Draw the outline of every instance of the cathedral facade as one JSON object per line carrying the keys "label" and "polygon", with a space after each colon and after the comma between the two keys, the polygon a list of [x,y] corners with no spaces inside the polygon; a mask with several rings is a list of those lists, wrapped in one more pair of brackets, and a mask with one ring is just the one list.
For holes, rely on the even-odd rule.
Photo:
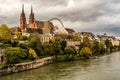
{"label": "cathedral facade", "polygon": [[34,14],[32,6],[31,5],[31,9],[29,17],[29,21],[27,23],[25,14],[24,9],[24,5],[22,5],[22,11],[20,17],[20,21],[19,30],[23,33],[32,33],[36,32],[40,34],[45,34],[52,33],[54,26],[50,21],[39,21],[35,20]]}

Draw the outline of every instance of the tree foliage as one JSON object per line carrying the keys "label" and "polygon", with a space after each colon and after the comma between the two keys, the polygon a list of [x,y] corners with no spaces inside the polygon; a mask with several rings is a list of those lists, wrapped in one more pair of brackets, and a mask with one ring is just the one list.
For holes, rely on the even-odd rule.
{"label": "tree foliage", "polygon": [[66,49],[67,44],[65,40],[62,40],[61,43],[61,48],[64,52],[65,47]]}
{"label": "tree foliage", "polygon": [[7,48],[7,50],[5,54],[6,60],[7,58],[7,63],[12,64],[18,63],[23,59],[25,59],[27,55],[24,50],[19,47],[11,47]]}
{"label": "tree foliage", "polygon": [[112,48],[113,46],[111,41],[107,39],[106,39],[105,43],[107,48]]}
{"label": "tree foliage", "polygon": [[53,44],[46,42],[42,44],[44,45],[42,46],[43,50],[42,56],[43,55],[54,55],[55,53]]}
{"label": "tree foliage", "polygon": [[86,47],[90,47],[91,43],[90,45],[90,40],[88,35],[86,35],[83,39],[84,46]]}
{"label": "tree foliage", "polygon": [[35,49],[34,51],[31,47],[29,50],[29,57],[32,59],[36,59],[37,57],[37,53],[36,55]]}
{"label": "tree foliage", "polygon": [[42,44],[41,43],[39,34],[35,33],[33,34],[31,34],[29,38],[28,46],[36,51],[36,52],[38,56],[41,54],[41,50]]}
{"label": "tree foliage", "polygon": [[11,29],[9,28],[8,27],[6,24],[2,24],[1,26],[0,24],[0,37],[3,39],[10,39],[11,37]]}
{"label": "tree foliage", "polygon": [[92,43],[91,46],[93,53],[98,53],[100,49],[99,42],[96,41]]}
{"label": "tree foliage", "polygon": [[80,34],[75,34],[73,38],[74,41],[80,41],[81,39],[79,35]]}
{"label": "tree foliage", "polygon": [[61,39],[59,38],[54,39],[51,43],[53,44],[54,52],[55,50],[55,55],[62,54],[63,54],[62,49],[61,43]]}
{"label": "tree foliage", "polygon": [[37,45],[37,40],[35,38],[31,38],[28,44],[29,46],[30,47],[34,49],[35,49],[35,48]]}
{"label": "tree foliage", "polygon": [[64,54],[75,54],[76,52],[74,47],[68,47],[70,48],[66,48],[64,52],[66,53]]}
{"label": "tree foliage", "polygon": [[99,44],[99,51],[101,52],[105,52],[105,49],[104,44],[105,43],[101,42]]}
{"label": "tree foliage", "polygon": [[81,49],[80,54],[80,55],[88,58],[88,57],[92,55],[92,51],[89,47],[85,47]]}

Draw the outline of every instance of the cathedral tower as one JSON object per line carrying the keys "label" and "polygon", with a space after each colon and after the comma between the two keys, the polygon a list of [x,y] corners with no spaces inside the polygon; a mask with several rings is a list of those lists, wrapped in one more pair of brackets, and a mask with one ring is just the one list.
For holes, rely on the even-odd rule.
{"label": "cathedral tower", "polygon": [[31,7],[31,12],[29,18],[29,24],[32,23],[34,23],[34,15],[32,5]]}
{"label": "cathedral tower", "polygon": [[24,11],[24,5],[22,5],[22,12],[20,18],[20,27],[21,29],[25,29],[26,27],[26,19]]}

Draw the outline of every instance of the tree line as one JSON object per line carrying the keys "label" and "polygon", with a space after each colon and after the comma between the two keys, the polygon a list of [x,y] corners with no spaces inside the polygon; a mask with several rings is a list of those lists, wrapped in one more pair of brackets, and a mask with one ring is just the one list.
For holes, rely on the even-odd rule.
{"label": "tree line", "polygon": [[[50,56],[54,56],[54,60],[57,61],[68,61],[78,59],[82,57],[87,58],[89,58],[95,55],[97,55],[103,53],[107,51],[113,51],[111,50],[115,48],[114,47],[111,42],[111,41],[107,39],[105,42],[102,42],[94,41],[91,43],[88,37],[84,37],[83,42],[81,42],[80,37],[81,36],[75,35],[73,38],[74,41],[78,41],[80,42],[79,49],[80,50],[76,50],[75,46],[67,47],[67,42],[66,40],[59,37],[54,37],[48,42],[41,43],[40,39],[40,35],[37,33],[30,34],[30,36],[28,37],[22,35],[19,32],[15,34],[16,38],[13,36],[10,28],[8,28],[8,26],[4,24],[0,25],[0,48],[6,49],[6,52],[4,56],[6,58],[7,62],[7,64],[13,64],[23,62],[34,60],[44,57]],[[19,42],[22,41],[24,42]]]}

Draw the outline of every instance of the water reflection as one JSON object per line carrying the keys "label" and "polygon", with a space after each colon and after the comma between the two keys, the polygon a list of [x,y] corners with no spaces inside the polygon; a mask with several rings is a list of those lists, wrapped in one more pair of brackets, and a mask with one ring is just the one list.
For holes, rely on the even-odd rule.
{"label": "water reflection", "polygon": [[28,71],[17,73],[1,76],[0,75],[0,80],[114,80],[112,79],[117,80],[119,80],[120,78],[120,76],[117,74],[120,74],[120,52],[115,52],[115,53],[99,57],[98,59],[84,60],[69,62],[63,62],[52,64],[45,66],[42,67],[38,69]]}

